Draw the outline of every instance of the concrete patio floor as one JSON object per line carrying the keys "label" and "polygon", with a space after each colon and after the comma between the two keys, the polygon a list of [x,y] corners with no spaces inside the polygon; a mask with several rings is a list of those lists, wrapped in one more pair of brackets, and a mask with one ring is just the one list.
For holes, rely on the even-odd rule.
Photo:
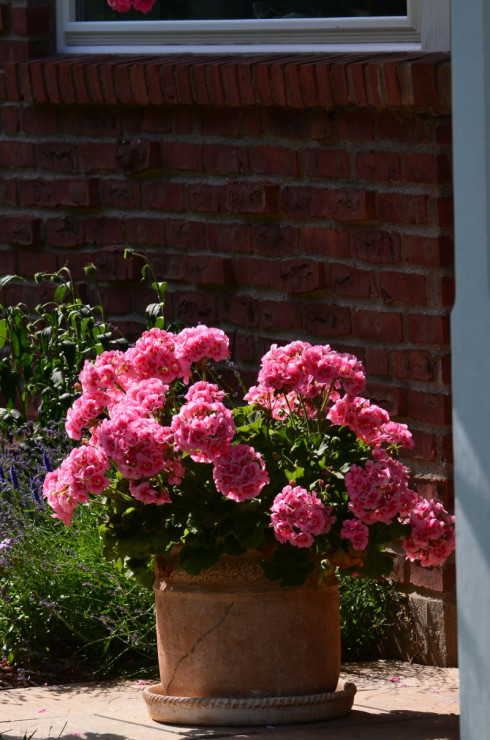
{"label": "concrete patio floor", "polygon": [[210,739],[214,738],[243,740],[263,736],[269,740],[405,740],[457,740],[459,736],[459,690],[457,669],[420,666],[408,663],[381,660],[376,662],[349,664],[343,667],[341,679],[354,682],[358,688],[352,712],[344,718],[301,725],[284,725],[242,728],[210,727],[188,727],[155,723],[150,719],[141,694],[142,682],[135,681],[12,689],[0,692],[0,739],[5,740],[21,740],[31,737],[35,740],[149,740]]}

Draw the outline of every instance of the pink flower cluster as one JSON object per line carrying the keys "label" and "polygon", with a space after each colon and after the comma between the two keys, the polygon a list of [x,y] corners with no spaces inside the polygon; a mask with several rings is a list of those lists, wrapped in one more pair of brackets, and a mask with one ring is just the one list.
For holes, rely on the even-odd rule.
{"label": "pink flower cluster", "polygon": [[248,445],[241,444],[229,445],[214,462],[214,468],[213,475],[215,484],[218,491],[228,498],[240,502],[259,496],[262,489],[269,481],[269,477],[265,469],[265,465],[261,455]]}
{"label": "pink flower cluster", "polygon": [[46,475],[43,488],[43,493],[54,512],[54,516],[62,520],[65,524],[69,524],[74,511],[78,504],[88,502],[88,493],[101,494],[111,481],[104,475],[110,466],[108,458],[103,451],[93,446],[87,445],[72,450],[68,457],[63,461],[60,467]]}
{"label": "pink flower cluster", "polygon": [[413,507],[405,521],[411,526],[410,534],[402,543],[408,559],[412,561],[419,560],[421,565],[425,567],[441,565],[455,548],[455,517],[447,512],[441,503],[419,497],[417,502]]}
{"label": "pink flower cluster", "polygon": [[275,497],[271,510],[271,520],[276,539],[282,543],[289,543],[297,547],[310,547],[314,541],[314,536],[328,533],[335,519],[331,514],[332,508],[323,504],[316,492],[309,493],[303,487],[290,485],[284,487],[281,492]]}
{"label": "pink flower cluster", "polygon": [[77,505],[87,501],[89,493],[100,493],[111,483],[107,477],[95,474],[93,458],[109,469],[111,460],[125,479],[130,481],[129,489],[134,498],[145,503],[167,504],[171,500],[165,486],[179,484],[184,473],[181,452],[188,452],[195,461],[212,462],[227,448],[235,432],[232,414],[222,403],[224,393],[215,385],[201,381],[191,386],[186,397],[187,402],[172,419],[170,426],[161,425],[159,416],[168,400],[169,384],[176,379],[188,382],[192,372],[191,364],[209,359],[220,360],[228,358],[228,339],[222,330],[199,326],[175,334],[156,328],[144,332],[135,344],[125,352],[104,352],[92,363],[87,361],[79,377],[82,393],[67,414],[66,431],[71,438],[80,440],[87,431],[90,436],[90,444],[73,451],[57,470],[46,477],[43,491],[57,516],[68,524]]}
{"label": "pink flower cluster", "polygon": [[410,448],[414,445],[412,436],[406,425],[390,421],[388,412],[364,398],[347,394],[335,402],[327,414],[327,418],[334,424],[349,427],[358,437],[371,446],[378,447],[384,442]]}
{"label": "pink flower cluster", "polygon": [[379,521],[389,524],[396,516],[408,514],[418,495],[408,487],[409,479],[409,472],[403,464],[385,454],[380,460],[368,460],[363,467],[354,464],[344,478],[349,499],[349,508],[356,518],[367,524],[372,524]]}
{"label": "pink flower cluster", "polygon": [[122,13],[127,12],[133,8],[144,13],[149,12],[152,8],[156,0],[107,0],[108,5],[113,9],[117,11]]}
{"label": "pink flower cluster", "polygon": [[341,537],[350,540],[352,545],[353,549],[360,551],[366,549],[369,539],[369,527],[356,519],[348,519],[343,522],[340,532]]}

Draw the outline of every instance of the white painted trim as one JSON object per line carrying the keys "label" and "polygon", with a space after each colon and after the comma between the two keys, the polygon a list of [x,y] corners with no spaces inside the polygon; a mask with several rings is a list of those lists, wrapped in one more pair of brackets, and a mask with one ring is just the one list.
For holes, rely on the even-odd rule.
{"label": "white painted trim", "polygon": [[445,52],[449,51],[451,47],[450,40],[450,0],[422,0],[421,9],[421,34],[422,32],[421,45],[423,51],[438,51]]}
{"label": "white painted trim", "polygon": [[[57,0],[58,51],[65,53],[94,53],[104,50],[115,53],[163,53],[181,51],[234,53],[264,51],[336,51],[404,51],[439,50],[446,45],[444,32],[445,24],[439,13],[449,12],[447,0],[408,0],[408,17],[317,19],[299,19],[211,21],[155,21],[75,22],[75,0]],[[437,26],[436,30],[426,29],[421,36],[421,7],[425,9],[422,14],[427,23]]]}

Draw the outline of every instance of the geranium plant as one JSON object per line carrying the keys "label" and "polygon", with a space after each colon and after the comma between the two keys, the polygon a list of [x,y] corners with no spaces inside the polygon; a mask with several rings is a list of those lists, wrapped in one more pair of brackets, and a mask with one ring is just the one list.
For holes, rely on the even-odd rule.
{"label": "geranium plant", "polygon": [[239,555],[253,549],[262,553],[265,575],[287,587],[301,584],[316,568],[320,574],[337,569],[374,577],[391,572],[394,556],[386,547],[398,543],[408,558],[429,567],[442,563],[454,549],[454,519],[440,503],[426,500],[410,488],[409,471],[398,459],[399,450],[414,446],[407,425],[391,421],[387,412],[362,396],[366,380],[362,363],[353,355],[334,351],[328,346],[296,341],[281,347],[273,344],[262,360],[256,386],[244,390],[240,402],[217,378],[218,364],[229,360],[228,337],[220,329],[198,326],[173,333],[157,326],[145,332],[129,350],[104,352],[93,362],[86,362],[80,376],[80,395],[67,414],[66,431],[72,439],[82,441],[45,480],[44,493],[56,516],[68,525],[78,504],[98,505],[106,555],[150,584],[152,559],[178,545],[180,564],[192,575],[216,563],[223,553]]}

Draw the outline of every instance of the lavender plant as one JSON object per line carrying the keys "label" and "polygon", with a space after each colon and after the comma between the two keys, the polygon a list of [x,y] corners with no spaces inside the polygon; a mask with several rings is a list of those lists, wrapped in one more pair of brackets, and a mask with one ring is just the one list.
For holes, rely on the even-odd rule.
{"label": "lavender plant", "polygon": [[40,484],[47,470],[56,465],[67,451],[67,444],[57,424],[44,428],[35,423],[23,425],[10,439],[0,439],[0,651],[33,682],[115,676],[152,675],[155,669],[153,601],[149,591],[129,581],[124,574],[103,558],[95,513],[82,511],[70,529],[54,521],[40,493]]}

